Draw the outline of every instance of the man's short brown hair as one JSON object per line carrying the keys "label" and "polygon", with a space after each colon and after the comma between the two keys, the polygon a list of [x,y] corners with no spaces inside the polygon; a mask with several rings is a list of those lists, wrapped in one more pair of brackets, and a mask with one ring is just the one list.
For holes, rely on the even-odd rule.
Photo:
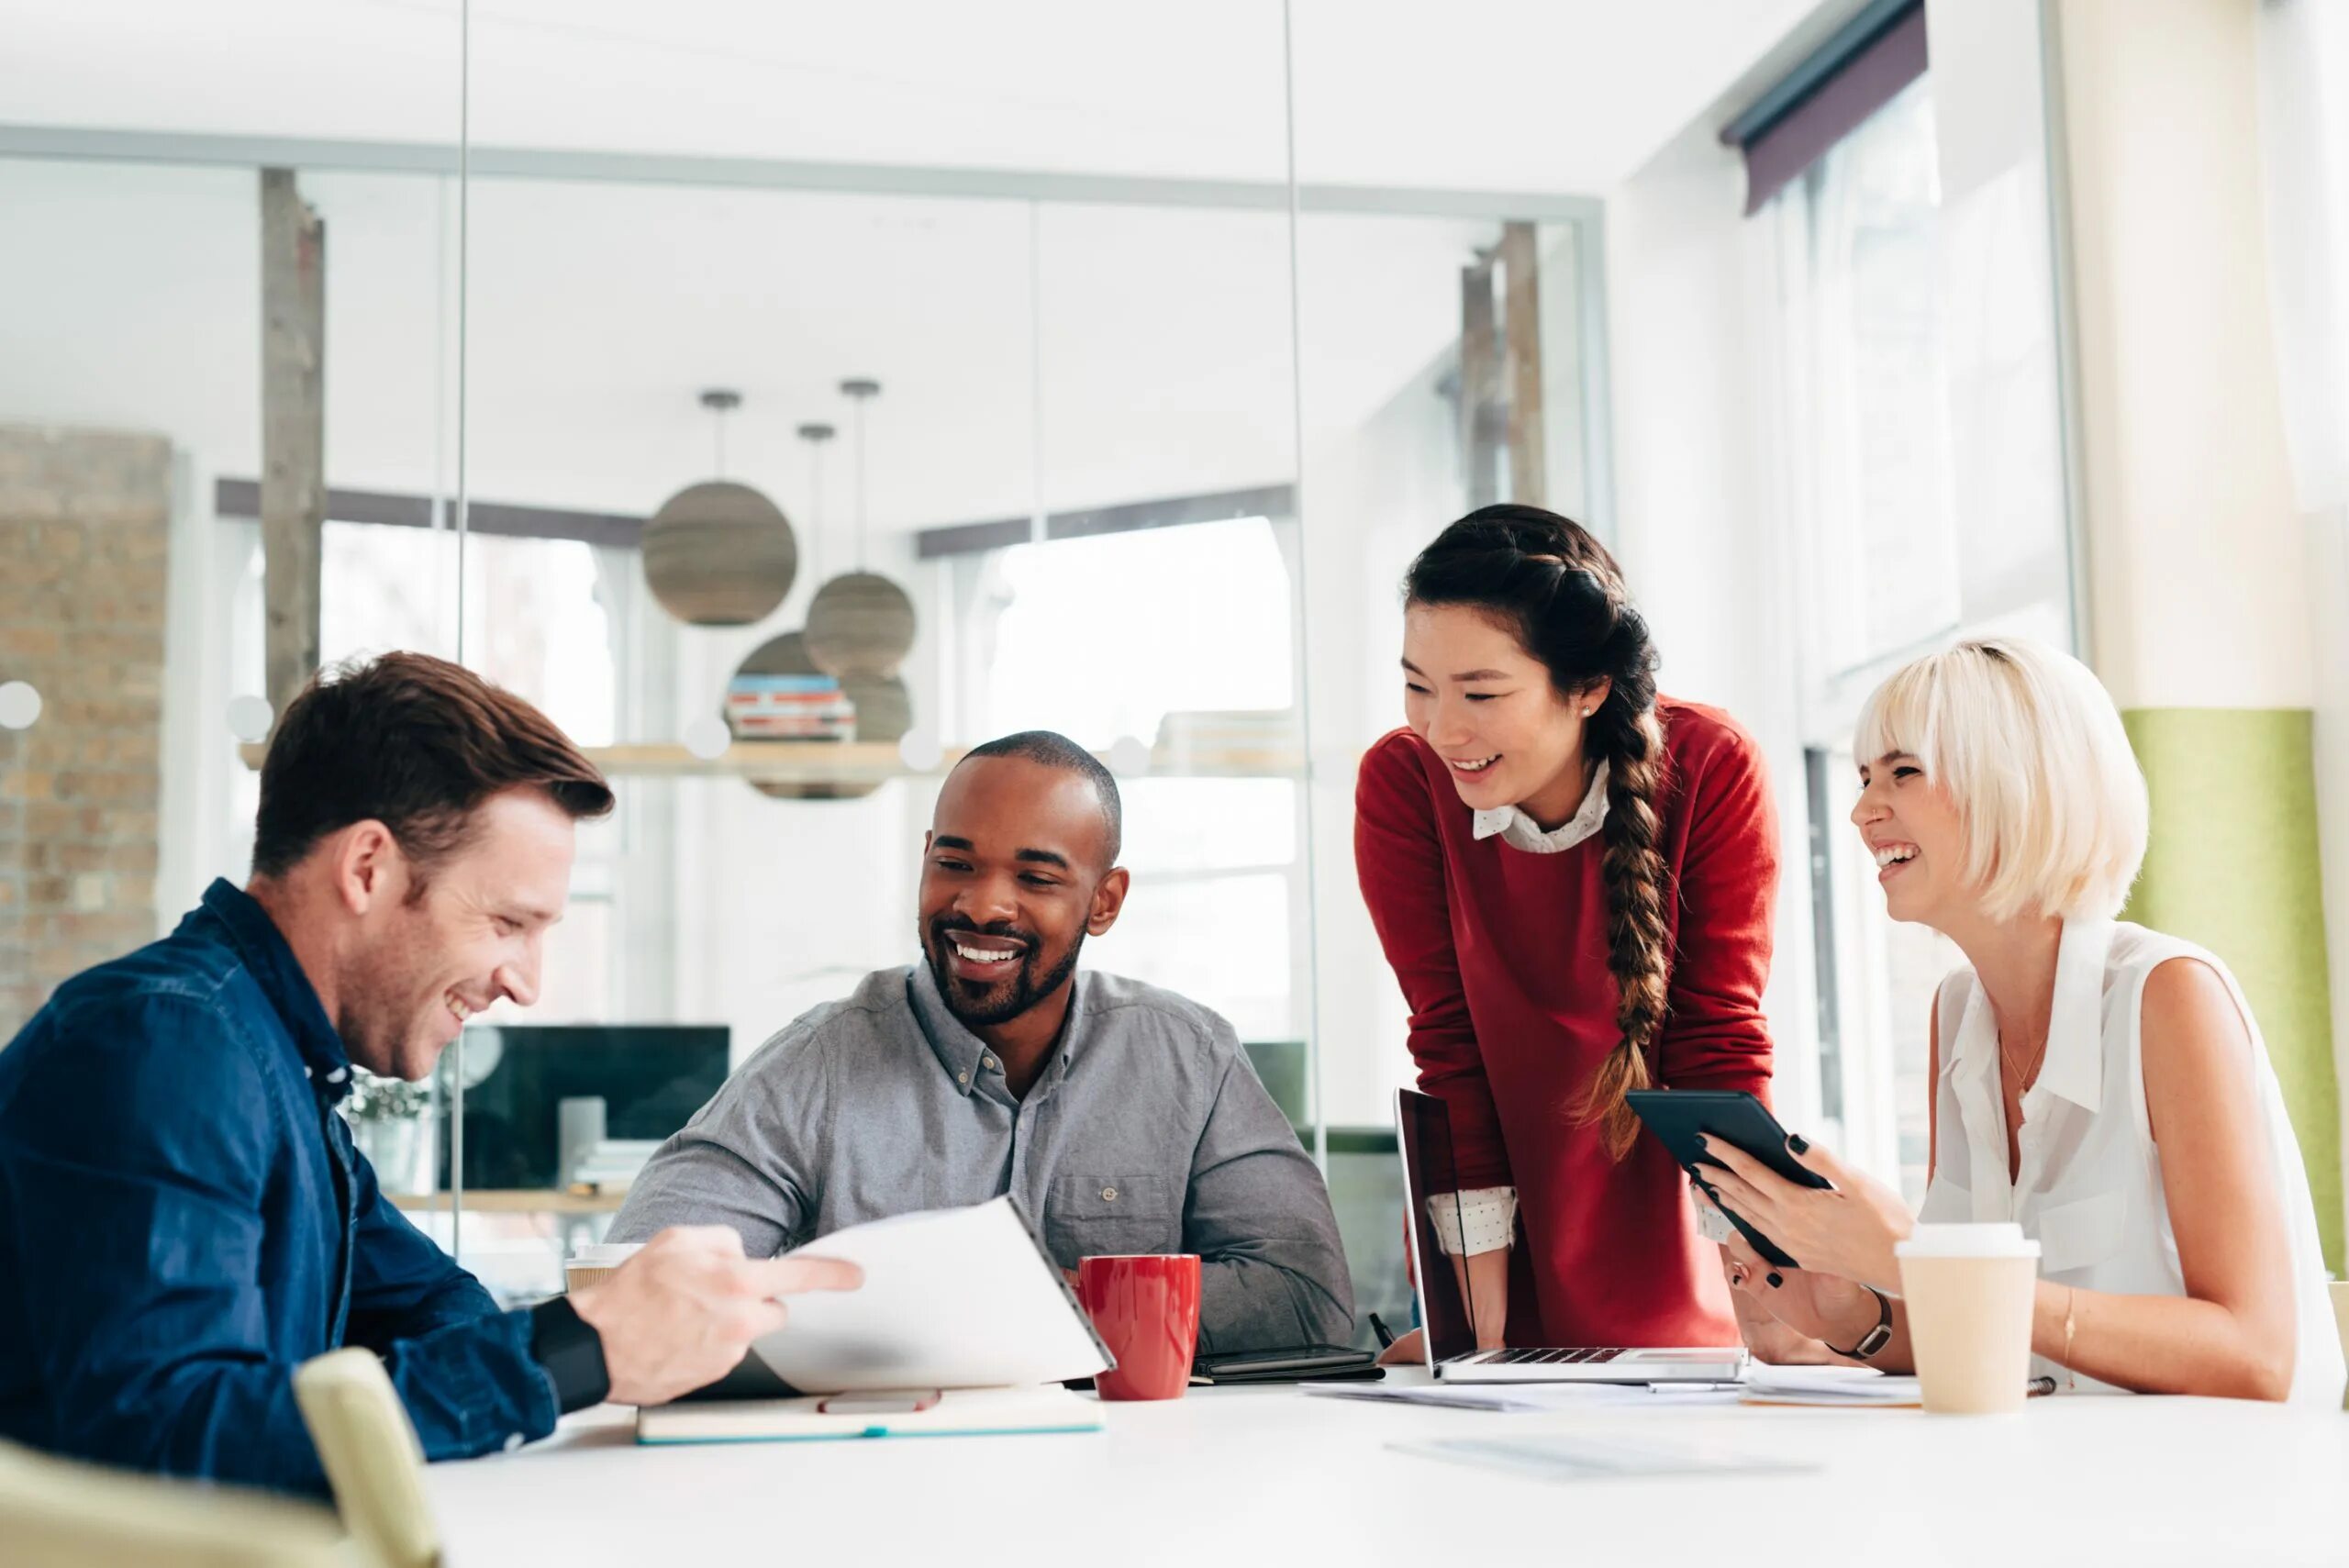
{"label": "man's short brown hair", "polygon": [[382,821],[421,873],[467,843],[475,809],[492,796],[518,788],[540,788],[574,819],[602,817],[613,808],[615,795],[600,773],[540,709],[459,665],[417,652],[395,652],[324,671],[286,707],[262,764],[252,869],[256,876],[274,877],[292,870],[326,836],[359,821]]}

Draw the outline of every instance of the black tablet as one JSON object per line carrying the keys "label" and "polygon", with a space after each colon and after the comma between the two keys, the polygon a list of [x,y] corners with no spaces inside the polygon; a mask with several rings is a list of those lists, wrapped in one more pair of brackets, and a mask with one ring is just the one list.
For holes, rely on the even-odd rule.
{"label": "black tablet", "polygon": [[[1722,1163],[1708,1156],[1696,1142],[1699,1135],[1726,1141],[1794,1184],[1809,1188],[1826,1188],[1830,1183],[1796,1161],[1787,1146],[1787,1135],[1765,1106],[1753,1095],[1741,1091],[1680,1090],[1634,1090],[1626,1095],[1627,1103],[1709,1197],[1714,1193],[1699,1167]],[[1780,1267],[1795,1268],[1801,1265],[1733,1212],[1723,1207],[1722,1212],[1762,1258]]]}
{"label": "black tablet", "polygon": [[1202,1353],[1195,1362],[1192,1380],[1209,1384],[1330,1381],[1383,1377],[1383,1370],[1375,1364],[1375,1351],[1344,1347],[1316,1345],[1224,1354]]}

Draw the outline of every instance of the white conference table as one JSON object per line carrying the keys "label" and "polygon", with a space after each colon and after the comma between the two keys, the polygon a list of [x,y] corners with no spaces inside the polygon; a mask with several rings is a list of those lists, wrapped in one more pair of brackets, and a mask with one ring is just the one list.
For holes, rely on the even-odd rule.
{"label": "white conference table", "polygon": [[[430,1467],[427,1483],[451,1567],[724,1568],[733,1564],[1009,1563],[1353,1564],[1664,1563],[1968,1564],[2349,1563],[2349,1416],[2214,1400],[2077,1396],[2034,1399],[2019,1416],[1953,1418],[1908,1410],[1606,1404],[1565,1412],[1486,1413],[1311,1397],[1287,1387],[1195,1389],[1177,1402],[1106,1406],[1107,1430],[1097,1434],[636,1448],[629,1410],[582,1411],[545,1442],[499,1456]],[[1563,1482],[1537,1480],[1393,1451],[1394,1441],[1555,1433],[1705,1446],[1806,1460],[1819,1468],[1792,1474]]]}

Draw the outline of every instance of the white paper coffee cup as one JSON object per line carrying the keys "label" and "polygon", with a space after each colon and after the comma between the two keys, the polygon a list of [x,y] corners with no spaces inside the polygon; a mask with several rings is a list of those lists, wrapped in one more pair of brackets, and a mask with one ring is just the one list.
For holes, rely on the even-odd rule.
{"label": "white paper coffee cup", "polygon": [[566,1263],[566,1290],[574,1292],[606,1278],[642,1247],[643,1243],[594,1243],[578,1246]]}
{"label": "white paper coffee cup", "polygon": [[1896,1247],[1909,1331],[1924,1407],[1936,1413],[1998,1413],[2021,1409],[2027,1396],[2034,1296],[2041,1248],[2012,1222],[1920,1225]]}

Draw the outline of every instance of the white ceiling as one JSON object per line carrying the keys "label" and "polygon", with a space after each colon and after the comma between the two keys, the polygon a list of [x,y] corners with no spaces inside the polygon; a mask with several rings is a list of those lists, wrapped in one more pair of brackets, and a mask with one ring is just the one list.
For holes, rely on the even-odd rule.
{"label": "white ceiling", "polygon": [[[1085,0],[473,0],[471,134],[479,144],[1277,181],[1285,168],[1282,12],[1275,0],[1197,0],[1147,6]],[[1309,182],[1599,193],[1631,172],[1818,5],[1808,0],[1294,0],[1299,173]],[[0,0],[0,122],[425,142],[454,141],[461,116],[459,0]]]}

